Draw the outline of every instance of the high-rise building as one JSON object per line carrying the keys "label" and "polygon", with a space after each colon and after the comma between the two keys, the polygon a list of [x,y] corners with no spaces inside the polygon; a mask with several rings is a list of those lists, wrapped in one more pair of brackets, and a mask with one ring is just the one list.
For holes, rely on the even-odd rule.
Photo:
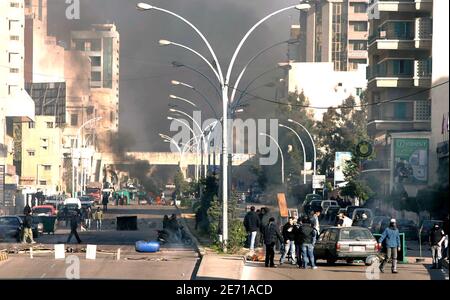
{"label": "high-rise building", "polygon": [[24,0],[12,0],[8,1],[0,1],[0,102],[0,211],[7,213],[15,213],[16,196],[18,185],[18,178],[13,161],[16,149],[13,138],[14,132],[14,124],[17,123],[30,121],[34,119],[34,102],[26,92],[24,88],[24,26],[25,22],[24,5]]}
{"label": "high-rise building", "polygon": [[[291,28],[291,35],[297,35],[300,41],[297,51],[290,51],[293,55],[288,59],[298,62],[333,62],[335,71],[348,71],[357,70],[359,64],[367,64],[368,15],[367,12],[368,0],[314,0],[310,2],[311,6],[309,10],[300,12],[300,25],[296,25]],[[290,46],[291,50],[295,46]]]}
{"label": "high-rise building", "polygon": [[[429,140],[429,134],[431,127],[431,103],[430,98],[432,57],[432,0],[405,0],[397,2],[385,0],[378,1],[372,0],[369,7],[370,25],[369,50],[369,67],[367,68],[369,111],[368,130],[375,143],[376,160],[365,166],[364,174],[374,176],[380,180],[386,195],[394,190],[402,192],[414,197],[418,190],[426,186],[429,182],[428,166]],[[433,34],[433,39],[439,38]],[[447,35],[441,38],[448,39]]]}
{"label": "high-rise building", "polygon": [[100,127],[109,129],[110,133],[118,131],[119,123],[119,68],[120,46],[120,36],[114,24],[98,24],[92,25],[92,29],[87,31],[71,31],[71,49],[74,50],[84,52],[89,56],[91,63],[90,85],[91,91],[92,103],[95,103],[96,116],[101,118]]}

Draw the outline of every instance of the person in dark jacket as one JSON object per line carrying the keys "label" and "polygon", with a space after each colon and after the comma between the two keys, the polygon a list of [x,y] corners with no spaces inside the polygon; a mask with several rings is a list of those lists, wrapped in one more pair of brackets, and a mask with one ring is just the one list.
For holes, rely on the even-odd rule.
{"label": "person in dark jacket", "polygon": [[108,193],[104,193],[103,196],[102,202],[103,208],[103,212],[105,213],[107,212],[107,208],[109,201],[109,195]]}
{"label": "person in dark jacket", "polygon": [[274,248],[276,244],[277,241],[280,241],[280,243],[283,243],[283,239],[275,223],[275,218],[271,217],[268,224],[265,228],[264,233],[264,243],[266,247],[265,267],[270,267],[274,268],[276,267],[274,263],[275,250]]}
{"label": "person in dark jacket", "polygon": [[317,269],[317,266],[315,265],[314,250],[314,243],[316,234],[316,230],[315,230],[310,222],[309,218],[305,217],[302,221],[303,224],[300,229],[300,241],[302,245],[302,268],[306,269],[310,263],[312,269]]}
{"label": "person in dark jacket", "polygon": [[386,246],[386,255],[385,259],[381,263],[379,268],[382,273],[384,273],[384,267],[387,262],[392,259],[392,273],[398,273],[397,268],[397,253],[401,250],[400,235],[396,225],[396,220],[391,218],[389,227],[385,229],[379,241],[380,246],[385,240]]}
{"label": "person in dark jacket", "polygon": [[244,226],[248,235],[249,245],[250,251],[254,251],[255,245],[256,236],[261,224],[260,225],[260,220],[258,215],[256,214],[254,205],[250,208],[250,212],[247,213],[244,219]]}
{"label": "person in dark jacket", "polygon": [[33,238],[32,226],[33,220],[31,213],[27,213],[25,216],[23,223],[23,236],[22,243],[28,243],[28,239],[30,240],[32,244],[35,244],[36,243]]}
{"label": "person in dark jacket", "polygon": [[284,263],[287,255],[290,253],[292,260],[292,264],[295,265],[296,263],[295,239],[296,235],[296,231],[297,229],[294,223],[294,219],[293,217],[289,217],[289,219],[287,223],[283,226],[282,233],[284,240],[284,251],[282,256],[280,260],[280,265]]}
{"label": "person in dark jacket", "polygon": [[32,210],[28,203],[27,203],[25,207],[24,206],[23,214],[26,215],[31,214]]}
{"label": "person in dark jacket", "polygon": [[443,243],[445,239],[445,233],[440,227],[438,223],[436,223],[430,232],[429,239],[432,255],[432,262],[433,264],[432,269],[441,269],[442,249]]}
{"label": "person in dark jacket", "polygon": [[260,236],[259,245],[264,245],[264,233],[265,227],[268,223],[268,210],[266,207],[262,207],[260,210],[260,214],[258,215],[260,220]]}
{"label": "person in dark jacket", "polygon": [[78,244],[79,244],[82,242],[77,232],[78,224],[79,226],[80,216],[80,212],[81,211],[77,210],[73,212],[72,213],[70,217],[70,222],[71,230],[68,239],[67,238],[67,243],[69,243],[74,235],[77,240]]}
{"label": "person in dark jacket", "polygon": [[300,232],[302,224],[302,221],[299,217],[297,221],[297,222],[294,223],[296,227],[295,234],[295,243],[296,253],[297,263],[299,267],[302,267],[302,252],[301,254],[302,248],[302,244]]}

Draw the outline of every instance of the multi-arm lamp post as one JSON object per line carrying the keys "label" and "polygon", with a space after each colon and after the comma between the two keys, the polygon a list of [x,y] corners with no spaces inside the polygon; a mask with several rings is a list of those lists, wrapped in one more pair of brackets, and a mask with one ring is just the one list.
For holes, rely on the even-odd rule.
{"label": "multi-arm lamp post", "polygon": [[182,21],[193,29],[203,41],[207,47],[213,59],[215,67],[201,54],[193,49],[183,45],[164,40],[159,41],[163,45],[172,45],[180,47],[191,52],[199,57],[206,63],[217,78],[221,86],[221,90],[223,113],[222,140],[222,188],[223,214],[222,223],[224,251],[226,248],[228,237],[228,150],[228,128],[227,124],[229,115],[229,107],[231,103],[229,95],[230,81],[233,69],[238,55],[242,47],[253,32],[262,24],[274,16],[289,10],[294,9],[302,10],[309,9],[310,5],[301,1],[298,5],[293,5],[283,8],[272,13],[263,18],[252,27],[244,36],[238,45],[232,57],[226,73],[222,72],[222,68],[217,56],[210,43],[199,29],[185,18],[171,11],[145,3],[141,3],[137,4],[137,9],[141,11],[158,11],[175,17]]}

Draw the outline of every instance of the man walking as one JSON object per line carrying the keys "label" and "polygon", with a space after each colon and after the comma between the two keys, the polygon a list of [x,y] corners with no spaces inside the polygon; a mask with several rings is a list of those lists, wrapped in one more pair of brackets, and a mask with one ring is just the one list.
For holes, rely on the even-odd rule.
{"label": "man walking", "polygon": [[30,240],[32,244],[35,244],[36,243],[33,238],[32,226],[33,220],[31,213],[32,212],[28,212],[25,216],[23,223],[23,236],[22,243],[28,243],[28,239]]}
{"label": "man walking", "polygon": [[442,268],[441,264],[442,254],[442,246],[445,239],[445,233],[440,227],[438,223],[436,223],[430,232],[429,241],[431,249],[432,255],[432,262],[433,264],[432,269],[440,269]]}
{"label": "man walking", "polygon": [[275,223],[275,218],[271,217],[268,224],[265,228],[264,233],[264,241],[266,248],[265,267],[269,267],[274,268],[276,267],[274,263],[275,250],[274,248],[277,241],[280,241],[280,243],[283,243],[283,239]]}
{"label": "man walking", "polygon": [[82,242],[77,232],[77,229],[79,224],[80,218],[80,213],[78,209],[76,212],[72,212],[70,218],[70,222],[71,230],[69,236],[67,240],[67,243],[69,243],[74,235],[77,240],[78,244],[79,244]]}
{"label": "man walking", "polygon": [[296,231],[296,227],[294,223],[294,219],[293,217],[289,217],[289,219],[287,223],[283,226],[282,234],[285,242],[284,247],[285,250],[280,260],[280,265],[281,265],[285,262],[286,256],[290,253],[292,260],[292,264],[295,265],[296,263],[296,250],[295,243]]}
{"label": "man walking", "polygon": [[300,236],[302,247],[302,268],[305,269],[307,268],[310,263],[312,269],[317,269],[317,266],[315,265],[314,250],[314,246],[316,231],[312,226],[309,219],[306,216],[302,221],[303,224],[300,229]]}
{"label": "man walking", "polygon": [[400,237],[399,231],[397,228],[395,219],[391,219],[389,227],[385,229],[379,241],[380,246],[385,240],[387,254],[385,258],[382,262],[379,268],[382,273],[384,273],[384,267],[387,262],[392,259],[392,273],[398,273],[397,268],[397,253],[401,250]]}
{"label": "man walking", "polygon": [[249,247],[251,252],[253,252],[255,247],[255,242],[257,233],[260,227],[260,220],[258,215],[256,214],[254,205],[252,206],[249,211],[246,215],[244,219],[244,226],[248,235]]}

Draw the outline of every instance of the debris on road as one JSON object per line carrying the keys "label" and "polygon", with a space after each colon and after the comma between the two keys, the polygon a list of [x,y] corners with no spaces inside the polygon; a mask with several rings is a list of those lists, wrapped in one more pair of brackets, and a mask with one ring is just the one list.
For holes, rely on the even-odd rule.
{"label": "debris on road", "polygon": [[123,259],[125,260],[138,261],[158,261],[156,262],[163,261],[170,261],[166,258],[157,258],[141,257],[127,257]]}
{"label": "debris on road", "polygon": [[6,261],[8,258],[8,253],[6,251],[2,250],[0,252],[0,261]]}

